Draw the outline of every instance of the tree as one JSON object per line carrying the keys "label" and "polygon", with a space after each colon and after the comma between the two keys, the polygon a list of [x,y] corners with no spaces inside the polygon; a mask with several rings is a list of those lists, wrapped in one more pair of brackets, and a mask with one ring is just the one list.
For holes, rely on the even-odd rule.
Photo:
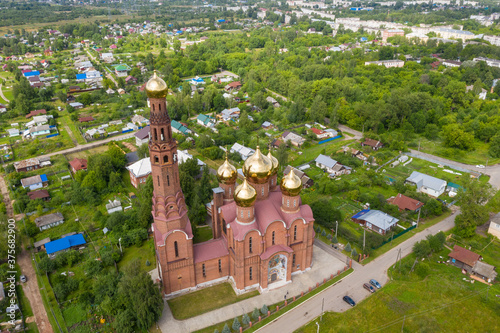
{"label": "tree", "polygon": [[426,257],[431,253],[431,249],[428,240],[422,240],[422,241],[415,243],[413,247],[413,251],[417,258],[422,258]]}
{"label": "tree", "polygon": [[145,143],[138,147],[137,152],[137,156],[141,159],[149,156],[149,147],[147,143]]}
{"label": "tree", "polygon": [[497,135],[493,136],[490,142],[489,154],[493,157],[496,158],[500,157],[500,134],[495,134]]}
{"label": "tree", "polygon": [[277,150],[276,157],[279,163],[280,167],[283,167],[287,165],[288,163],[288,149],[285,144],[281,144],[278,148]]}
{"label": "tree", "polygon": [[267,306],[267,305],[264,304],[261,309],[261,311],[262,315],[267,316],[269,310]]}
{"label": "tree", "polygon": [[358,256],[357,250],[356,252],[356,249],[352,249],[351,255],[354,259],[355,258]]}
{"label": "tree", "polygon": [[227,323],[224,325],[224,327],[222,331],[222,333],[231,333],[231,331]]}
{"label": "tree", "polygon": [[135,326],[140,330],[148,330],[159,318],[162,312],[163,306],[163,300],[159,290],[149,275],[140,269],[140,262],[137,260],[125,268],[123,276],[118,284],[118,289],[119,299],[124,307],[130,310],[133,314],[129,319],[132,324],[135,318]]}
{"label": "tree", "polygon": [[250,318],[246,312],[242,317],[242,323],[246,326],[247,324],[248,326],[250,322]]}
{"label": "tree", "polygon": [[431,249],[434,253],[441,251],[444,247],[444,243],[446,239],[445,235],[442,231],[435,235],[429,235],[426,237],[429,243],[429,245]]}
{"label": "tree", "polygon": [[456,124],[450,124],[443,127],[443,134],[444,140],[446,145],[450,147],[455,147],[460,149],[469,150],[473,149],[474,143],[474,136],[472,133],[466,132],[462,129],[460,125]]}
{"label": "tree", "polygon": [[346,245],[344,250],[347,252],[351,252],[351,247],[350,243],[346,243],[348,244]]}

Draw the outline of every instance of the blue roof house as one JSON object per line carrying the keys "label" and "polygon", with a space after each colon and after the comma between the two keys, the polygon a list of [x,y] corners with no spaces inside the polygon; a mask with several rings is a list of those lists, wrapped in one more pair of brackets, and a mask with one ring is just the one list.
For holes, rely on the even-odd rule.
{"label": "blue roof house", "polygon": [[68,236],[45,244],[46,252],[50,255],[54,255],[58,252],[70,249],[70,248],[85,244],[87,244],[82,234],[77,234]]}

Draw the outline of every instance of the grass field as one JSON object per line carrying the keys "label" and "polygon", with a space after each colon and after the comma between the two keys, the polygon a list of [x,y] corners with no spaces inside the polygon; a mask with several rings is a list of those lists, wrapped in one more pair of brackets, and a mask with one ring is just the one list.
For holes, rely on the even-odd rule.
{"label": "grass field", "polygon": [[[319,323],[321,332],[500,332],[500,304],[494,294],[500,294],[500,285],[496,284],[488,291],[487,285],[477,282],[472,284],[463,280],[464,276],[459,268],[437,263],[440,254],[444,258],[450,250],[446,250],[425,261],[429,267],[428,274],[408,273],[415,258],[411,255],[403,260],[405,274],[400,274],[396,271],[392,272],[394,280],[383,286],[383,288],[351,309],[344,313],[326,313],[323,317],[323,321]],[[300,333],[314,333],[318,330],[315,319],[306,326],[296,331]]]}
{"label": "grass field", "polygon": [[[147,272],[153,270],[156,266],[153,239],[144,242],[142,246],[138,247],[134,245],[124,250],[124,254],[122,258],[118,264],[119,270],[125,267],[135,260],[139,260],[142,269]],[[150,262],[149,266],[146,265],[146,261]]]}
{"label": "grass field", "polygon": [[175,319],[182,320],[197,316],[210,311],[259,295],[259,291],[254,291],[246,293],[238,297],[229,283],[223,283],[215,286],[210,287],[191,293],[168,300],[168,304],[172,312]]}
{"label": "grass field", "polygon": [[213,238],[213,234],[212,229],[210,226],[197,226],[197,234],[194,238],[194,243],[200,243],[206,241],[207,241]]}

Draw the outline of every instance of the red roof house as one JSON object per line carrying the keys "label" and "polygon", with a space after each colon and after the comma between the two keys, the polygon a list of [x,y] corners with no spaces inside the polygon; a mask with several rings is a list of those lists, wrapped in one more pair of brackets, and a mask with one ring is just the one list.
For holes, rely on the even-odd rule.
{"label": "red roof house", "polygon": [[79,118],[79,122],[90,122],[96,120],[91,116],[84,116],[86,117],[81,117]]}
{"label": "red roof house", "polygon": [[401,194],[398,194],[397,196],[387,199],[387,202],[394,205],[398,206],[399,210],[401,211],[406,210],[415,211],[421,208],[424,204],[421,202],[415,199],[406,196]]}
{"label": "red roof house", "polygon": [[86,159],[82,159],[76,158],[69,162],[71,169],[72,172],[75,173],[80,170],[87,170],[87,161]]}
{"label": "red roof house", "polygon": [[39,109],[41,110],[36,110],[32,111],[28,114],[26,116],[27,119],[40,114],[45,114],[47,113],[45,109]]}
{"label": "red roof house", "polygon": [[42,199],[42,200],[46,201],[50,200],[50,196],[48,190],[38,190],[36,191],[32,191],[27,193],[28,196],[30,200]]}
{"label": "red roof house", "polygon": [[224,89],[228,92],[236,90],[236,91],[240,89],[242,86],[241,82],[239,81],[235,81],[226,85]]}
{"label": "red roof house", "polygon": [[383,144],[379,141],[368,138],[366,138],[364,142],[360,144],[363,146],[368,146],[372,147],[373,150],[377,150],[382,147],[383,147]]}
{"label": "red roof house", "polygon": [[480,255],[473,252],[457,245],[455,245],[452,252],[450,252],[448,256],[450,257],[452,264],[456,266],[465,270],[470,273],[477,261],[481,259]]}

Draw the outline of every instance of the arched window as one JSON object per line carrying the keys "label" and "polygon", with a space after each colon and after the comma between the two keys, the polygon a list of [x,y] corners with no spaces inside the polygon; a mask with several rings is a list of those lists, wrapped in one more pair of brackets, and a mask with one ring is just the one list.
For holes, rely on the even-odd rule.
{"label": "arched window", "polygon": [[295,225],[294,228],[294,237],[293,235],[294,240],[297,240],[297,225]]}
{"label": "arched window", "polygon": [[161,133],[161,137],[160,135],[162,141],[166,140],[165,139],[164,132],[164,128],[162,128],[160,129]]}
{"label": "arched window", "polygon": [[157,131],[156,127],[154,130],[154,140],[158,140]]}
{"label": "arched window", "polygon": [[170,186],[169,175],[167,175],[167,185]]}
{"label": "arched window", "polygon": [[179,257],[178,246],[178,245],[177,241],[174,241],[174,247],[175,257]]}
{"label": "arched window", "polygon": [[249,253],[252,253],[252,237],[250,237],[249,240]]}
{"label": "arched window", "polygon": [[168,161],[168,157],[166,154],[163,158],[163,163],[167,163]]}
{"label": "arched window", "polygon": [[160,186],[160,179],[158,175],[157,178],[158,186]]}
{"label": "arched window", "polygon": [[261,195],[264,196],[264,187],[262,187],[261,191]]}
{"label": "arched window", "polygon": [[206,277],[206,273],[205,264],[202,264],[202,269],[203,277]]}
{"label": "arched window", "polygon": [[288,198],[287,201],[287,207],[290,207],[290,203]]}
{"label": "arched window", "polygon": [[159,104],[158,107],[159,107],[159,111],[161,111],[161,104]]}
{"label": "arched window", "polygon": [[152,109],[152,111],[155,111],[155,104],[151,103]]}
{"label": "arched window", "polygon": [[296,258],[296,254],[293,254],[292,261],[292,270],[295,266]]}
{"label": "arched window", "polygon": [[155,163],[159,163],[159,157],[155,155],[154,160]]}
{"label": "arched window", "polygon": [[253,270],[251,266],[249,269],[249,280],[252,280],[253,278]]}
{"label": "arched window", "polygon": [[272,234],[272,245],[275,245],[275,231],[273,231]]}
{"label": "arched window", "polygon": [[293,206],[296,207],[297,201],[295,198],[293,201]]}

